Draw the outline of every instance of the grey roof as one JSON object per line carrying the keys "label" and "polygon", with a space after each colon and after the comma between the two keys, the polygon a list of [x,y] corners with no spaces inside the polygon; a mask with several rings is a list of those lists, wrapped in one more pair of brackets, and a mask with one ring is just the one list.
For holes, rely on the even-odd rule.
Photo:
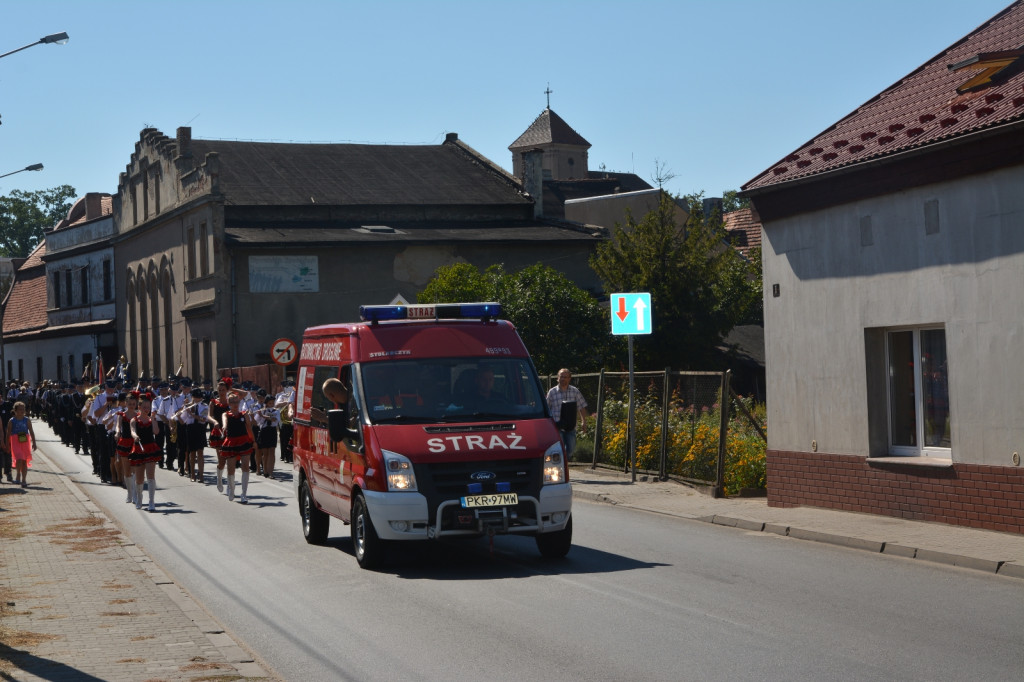
{"label": "grey roof", "polygon": [[202,140],[196,139],[190,143],[196,163],[203,163],[206,153],[215,152],[220,156],[219,187],[230,205],[432,205],[521,205],[531,203],[508,178],[495,172],[489,161],[458,142],[419,146],[407,145],[313,144]]}
{"label": "grey roof", "polygon": [[590,148],[591,144],[572,128],[560,117],[548,107],[537,118],[519,138],[509,146],[510,150],[532,147],[547,144],[560,144],[575,145]]}
{"label": "grey roof", "polygon": [[320,245],[353,244],[409,243],[413,242],[434,244],[456,242],[492,243],[499,242],[541,242],[592,241],[603,238],[600,233],[567,225],[553,225],[536,222],[520,223],[509,221],[497,223],[479,223],[456,225],[448,223],[418,223],[412,224],[389,222],[385,225],[360,225],[356,224],[316,227],[262,226],[238,226],[225,228],[225,241],[238,246],[280,248],[284,246],[307,247]]}

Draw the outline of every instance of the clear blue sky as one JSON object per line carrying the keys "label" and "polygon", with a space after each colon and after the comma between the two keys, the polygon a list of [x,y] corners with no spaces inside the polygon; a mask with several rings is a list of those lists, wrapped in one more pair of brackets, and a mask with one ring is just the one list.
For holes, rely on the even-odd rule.
{"label": "clear blue sky", "polygon": [[439,144],[450,131],[501,166],[511,169],[509,146],[545,108],[545,89],[550,82],[552,108],[591,143],[589,168],[634,172],[651,182],[657,162],[676,175],[666,188],[681,193],[704,191],[708,196],[735,189],[996,14],[1010,0],[822,0],[532,1],[219,1],[5,0],[0,28],[0,54],[64,30],[71,36],[67,45],[39,45],[0,60],[0,175],[41,161],[46,169],[0,179],[0,194],[71,184],[78,192],[113,191],[144,126],[153,126],[173,137],[176,127],[191,124],[194,138],[271,141]]}

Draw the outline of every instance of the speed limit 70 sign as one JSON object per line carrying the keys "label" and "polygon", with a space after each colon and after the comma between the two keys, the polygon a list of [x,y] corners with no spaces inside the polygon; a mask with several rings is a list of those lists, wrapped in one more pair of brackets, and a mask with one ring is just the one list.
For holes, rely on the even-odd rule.
{"label": "speed limit 70 sign", "polygon": [[280,338],[273,343],[271,350],[271,358],[276,364],[283,365],[288,365],[293,363],[297,358],[297,346],[292,340],[285,338]]}

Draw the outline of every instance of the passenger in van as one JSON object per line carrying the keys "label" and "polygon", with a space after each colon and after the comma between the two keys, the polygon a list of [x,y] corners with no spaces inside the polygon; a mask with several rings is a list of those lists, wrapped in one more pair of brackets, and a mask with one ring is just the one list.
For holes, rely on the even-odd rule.
{"label": "passenger in van", "polygon": [[334,378],[329,378],[322,384],[322,392],[326,398],[335,404],[335,408],[344,408],[348,404],[349,392],[340,379]]}
{"label": "passenger in van", "polygon": [[[325,398],[333,404],[333,409],[342,409],[348,411],[348,405],[350,392],[346,386],[340,379],[332,377],[325,380],[321,387],[321,392]],[[316,425],[323,426],[327,426],[327,414],[325,410],[318,407],[311,407],[311,419]]]}

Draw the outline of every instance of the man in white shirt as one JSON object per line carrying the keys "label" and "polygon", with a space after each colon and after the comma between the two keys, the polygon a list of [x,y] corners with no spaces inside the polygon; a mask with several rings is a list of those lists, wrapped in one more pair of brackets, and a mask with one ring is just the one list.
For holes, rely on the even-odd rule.
{"label": "man in white shirt", "polygon": [[181,393],[181,385],[175,381],[169,384],[169,395],[162,401],[161,410],[161,423],[167,426],[168,431],[166,443],[164,469],[173,470],[175,459],[179,462],[181,475],[184,475],[184,450],[180,449],[184,446],[184,440],[181,433],[177,433],[178,422],[174,419],[174,415],[181,409],[184,399]]}
{"label": "man in white shirt", "polygon": [[109,482],[111,474],[110,469],[110,456],[105,429],[101,422],[108,409],[107,402],[113,398],[116,384],[113,380],[107,380],[104,385],[104,390],[95,397],[86,415],[86,421],[92,440],[92,446],[90,452],[93,465],[93,473],[99,476],[103,482]]}

